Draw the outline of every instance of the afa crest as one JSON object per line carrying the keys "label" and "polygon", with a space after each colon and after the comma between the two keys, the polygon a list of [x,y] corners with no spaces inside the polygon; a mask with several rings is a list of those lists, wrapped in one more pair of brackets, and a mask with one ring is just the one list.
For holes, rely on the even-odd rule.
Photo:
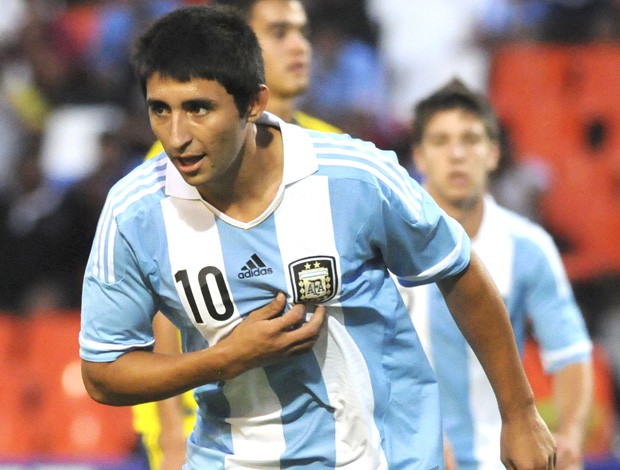
{"label": "afa crest", "polygon": [[333,298],[337,291],[337,276],[335,258],[328,256],[321,256],[317,257],[311,257],[302,259],[289,264],[289,270],[294,290],[294,301],[297,303],[323,303]]}

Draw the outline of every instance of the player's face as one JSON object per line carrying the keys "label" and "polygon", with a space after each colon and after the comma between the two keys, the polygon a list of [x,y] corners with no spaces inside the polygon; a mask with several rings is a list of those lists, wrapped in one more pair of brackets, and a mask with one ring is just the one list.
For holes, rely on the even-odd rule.
{"label": "player's face", "polygon": [[251,104],[248,118],[241,118],[232,96],[216,81],[199,78],[185,82],[181,82],[155,74],[147,80],[147,103],[151,127],[174,165],[188,183],[199,188],[223,186],[234,177],[238,167],[235,163],[239,160],[244,144],[248,138],[248,122],[261,113],[255,109],[256,103]]}
{"label": "player's face", "polygon": [[483,196],[487,187],[488,175],[497,165],[499,154],[498,144],[489,138],[483,120],[474,114],[460,109],[452,109],[436,113],[429,121],[424,133],[421,144],[414,149],[414,162],[425,178],[425,184],[430,193],[440,205],[449,205],[457,207],[470,203]]}
{"label": "player's face", "polygon": [[249,22],[259,41],[262,51],[265,65],[266,81],[273,97],[280,99],[290,99],[298,96],[306,90],[308,85],[311,54],[311,47],[307,37],[307,17],[302,3],[298,0],[259,0],[254,7]]}

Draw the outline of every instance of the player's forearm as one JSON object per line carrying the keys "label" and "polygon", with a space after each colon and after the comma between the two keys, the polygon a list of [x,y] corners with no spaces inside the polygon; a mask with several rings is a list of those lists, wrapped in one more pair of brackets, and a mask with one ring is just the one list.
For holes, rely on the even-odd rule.
{"label": "player's forearm", "polygon": [[588,419],[592,402],[592,367],[590,362],[570,364],[552,375],[554,403],[558,414],[557,433],[572,438],[581,448],[584,442]]}
{"label": "player's forearm", "polygon": [[478,358],[495,392],[503,418],[507,418],[513,410],[521,410],[525,407],[534,408],[534,397],[522,367],[509,317],[499,292],[477,256],[473,252],[470,265],[457,279],[451,279],[438,283],[448,306],[457,324]]}
{"label": "player's forearm", "polygon": [[89,395],[98,402],[111,405],[124,406],[166,399],[207,383],[219,380],[226,365],[225,360],[217,355],[214,347],[206,350],[185,354],[167,355],[143,351],[134,351],[126,353],[113,362],[99,363],[82,361],[82,376]]}
{"label": "player's forearm", "polygon": [[133,351],[123,354],[115,362],[101,363],[82,361],[82,375],[88,392],[95,401],[113,405],[129,405],[166,399],[207,383],[231,379],[248,370],[268,365],[311,350],[326,323],[326,309],[322,306],[317,306],[308,321],[304,321],[307,307],[299,304],[282,314],[286,298],[281,292],[268,304],[252,312],[234,328],[228,336],[204,350],[182,354],[165,354],[143,351]]}

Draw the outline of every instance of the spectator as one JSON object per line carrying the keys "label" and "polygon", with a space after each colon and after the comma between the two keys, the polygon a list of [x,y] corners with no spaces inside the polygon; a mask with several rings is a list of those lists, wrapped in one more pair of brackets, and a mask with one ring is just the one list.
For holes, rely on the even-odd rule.
{"label": "spectator", "polygon": [[40,162],[40,141],[35,135],[21,143],[22,154],[18,159],[15,184],[4,192],[0,198],[0,309],[25,315],[38,308],[47,307],[58,307],[63,305],[62,289],[57,276],[60,265],[57,257],[59,237],[61,233],[61,227],[57,217],[61,196],[54,188],[48,185],[42,173]]}

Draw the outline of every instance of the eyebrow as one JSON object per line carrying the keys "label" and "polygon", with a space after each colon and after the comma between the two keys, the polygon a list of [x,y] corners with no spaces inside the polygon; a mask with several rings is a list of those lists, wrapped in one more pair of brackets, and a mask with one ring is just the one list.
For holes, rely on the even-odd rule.
{"label": "eyebrow", "polygon": [[[203,107],[209,109],[215,108],[215,101],[210,99],[197,98],[195,99],[190,99],[182,102],[181,104],[183,108],[192,107]],[[167,103],[161,100],[153,99],[146,99],[147,106],[151,108],[161,106],[166,107],[170,107]]]}
{"label": "eyebrow", "polygon": [[167,106],[167,104],[161,100],[147,99],[146,102],[148,107],[151,108],[157,106]]}
{"label": "eyebrow", "polygon": [[276,22],[268,23],[266,27],[267,30],[293,29],[298,29],[303,31],[309,28],[308,22],[301,24],[288,21],[278,21]]}

